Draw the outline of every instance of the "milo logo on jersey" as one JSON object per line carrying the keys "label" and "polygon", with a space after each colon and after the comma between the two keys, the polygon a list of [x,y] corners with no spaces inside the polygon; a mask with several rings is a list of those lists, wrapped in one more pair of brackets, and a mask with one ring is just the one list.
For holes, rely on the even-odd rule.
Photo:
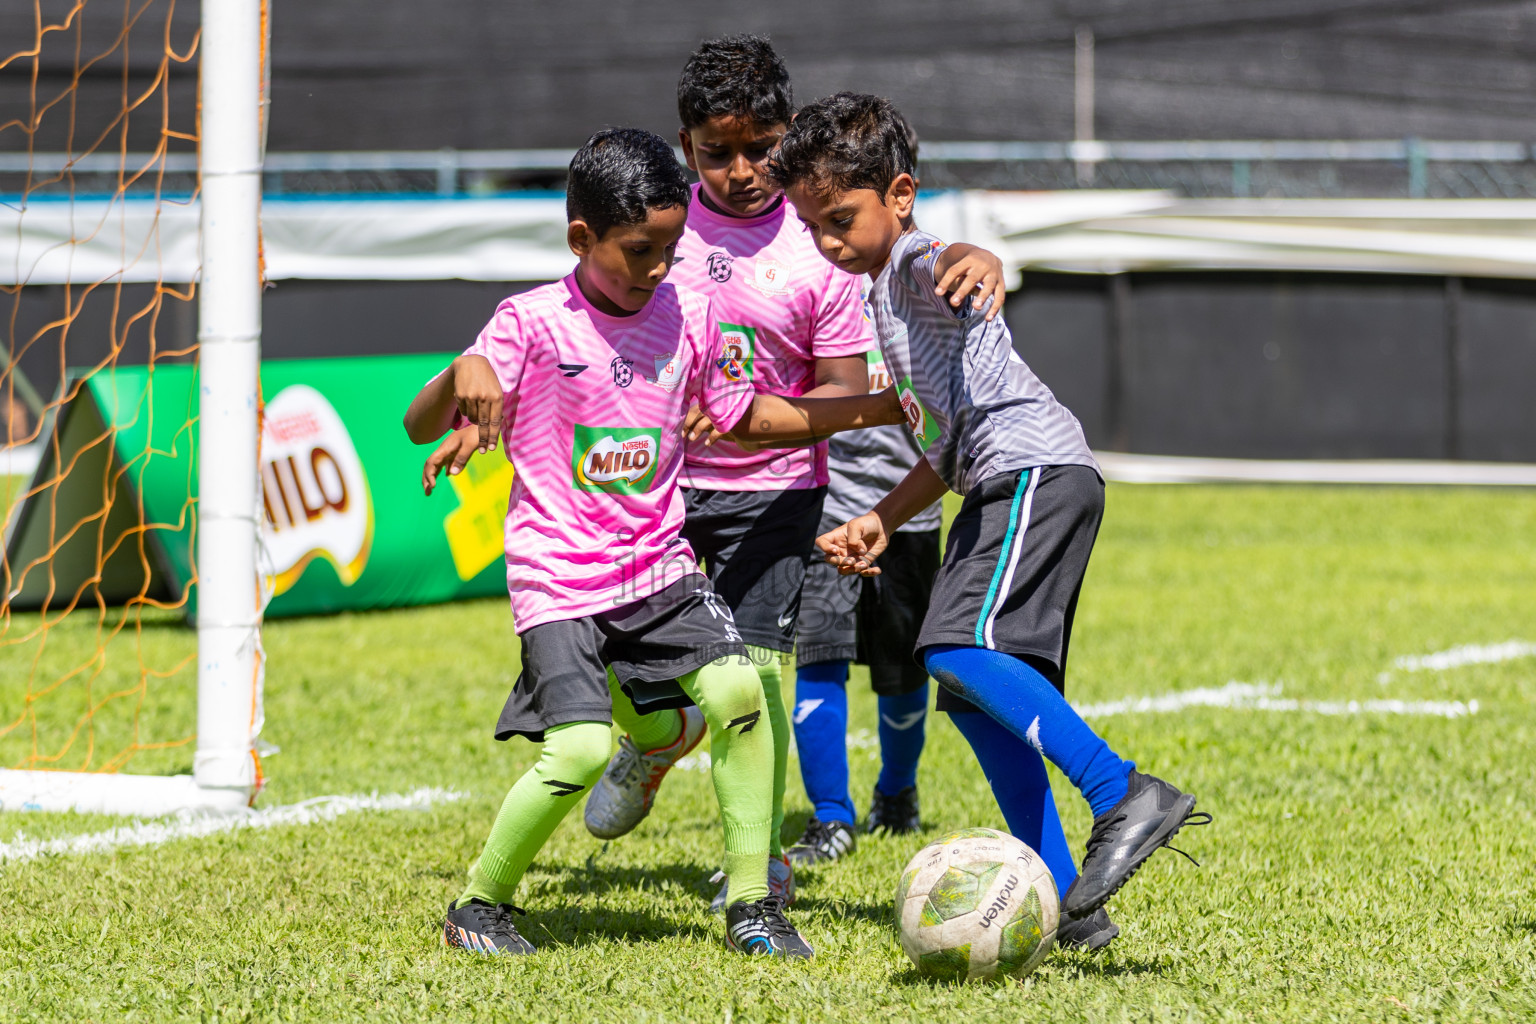
{"label": "milo logo on jersey", "polygon": [[595,493],[637,494],[647,491],[654,482],[659,458],[660,430],[628,427],[594,427],[577,424],[574,428],[572,455],[573,488]]}
{"label": "milo logo on jersey", "polygon": [[723,353],[717,364],[726,378],[731,381],[753,380],[753,368],[756,328],[721,322],[719,326],[723,340]]}
{"label": "milo logo on jersey", "polygon": [[892,381],[880,349],[876,348],[866,354],[869,382],[869,393],[875,394],[883,391],[891,385]]}
{"label": "milo logo on jersey", "polygon": [[936,422],[920,401],[909,377],[904,377],[897,385],[897,394],[906,419],[906,423],[921,449],[925,452],[939,437],[941,432]]}

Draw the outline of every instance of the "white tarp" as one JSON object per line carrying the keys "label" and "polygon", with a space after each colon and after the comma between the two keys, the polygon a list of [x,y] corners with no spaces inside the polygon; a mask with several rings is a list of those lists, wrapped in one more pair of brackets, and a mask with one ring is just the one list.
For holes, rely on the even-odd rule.
{"label": "white tarp", "polygon": [[[1025,193],[975,191],[925,195],[919,206],[920,223],[942,237],[972,241],[994,248],[1012,267],[1092,273],[1186,269],[1280,269],[1536,278],[1536,200],[1185,200],[1160,192],[1080,191]],[[264,255],[269,279],[538,281],[558,278],[571,267],[561,196],[476,199],[267,199],[263,208]],[[0,284],[42,284],[112,280],[185,282],[194,278],[198,267],[196,205],[172,202],[40,199],[22,208],[0,205]]]}
{"label": "white tarp", "polygon": [[[1082,193],[1104,202],[1098,211],[1089,202],[1070,210],[1052,193],[986,193],[969,200],[987,210],[987,229],[1002,240],[1000,254],[1014,265],[1040,269],[1096,273],[1144,270],[1229,269],[1273,269],[1525,278],[1536,276],[1536,200],[1518,200],[1182,199],[1159,193]],[[1117,211],[1110,207],[1116,198],[1125,205]],[[1070,215],[1052,221],[1058,210]]]}

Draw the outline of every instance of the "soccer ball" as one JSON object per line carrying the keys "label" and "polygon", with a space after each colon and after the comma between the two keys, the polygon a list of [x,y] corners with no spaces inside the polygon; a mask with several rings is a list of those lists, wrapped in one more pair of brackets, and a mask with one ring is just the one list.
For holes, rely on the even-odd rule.
{"label": "soccer ball", "polygon": [[901,945],[921,975],[944,980],[988,980],[1000,977],[1023,978],[1047,956],[1054,944],[1059,918],[1059,898],[1053,878],[1040,856],[1023,842],[1003,832],[979,827],[952,832],[918,851],[902,873],[896,895],[897,922]]}

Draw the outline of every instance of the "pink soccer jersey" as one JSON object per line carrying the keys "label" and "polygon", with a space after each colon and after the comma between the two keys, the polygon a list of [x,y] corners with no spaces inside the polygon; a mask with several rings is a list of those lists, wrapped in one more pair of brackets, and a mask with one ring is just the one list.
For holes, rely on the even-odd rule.
{"label": "pink soccer jersey", "polygon": [[[707,209],[696,184],[671,280],[711,297],[730,359],[725,372],[761,391],[796,397],[815,387],[815,360],[820,357],[861,356],[873,347],[873,334],[863,316],[859,277],[838,271],[819,254],[809,232],[783,201],[769,213],[753,218],[727,217]],[[826,443],[798,449],[749,452],[727,441],[706,447],[697,442],[688,446],[683,478],[685,486],[732,491],[790,490],[825,485],[828,481]]]}
{"label": "pink soccer jersey", "polygon": [[468,353],[482,355],[491,363],[504,391],[503,451],[517,469],[510,496],[505,532],[508,585],[517,630],[612,609],[656,593],[679,578],[698,572],[697,559],[680,535],[685,503],[677,484],[684,457],[680,428],[693,400],[718,424],[733,425],[751,406],[752,388],[724,376],[721,339],[707,298],[664,283],[644,310],[627,317],[611,317],[590,306],[572,274],[564,279],[505,299]]}

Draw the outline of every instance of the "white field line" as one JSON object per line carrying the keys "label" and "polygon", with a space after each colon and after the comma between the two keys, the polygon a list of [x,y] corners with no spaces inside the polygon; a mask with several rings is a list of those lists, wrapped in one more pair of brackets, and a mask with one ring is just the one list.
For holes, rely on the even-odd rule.
{"label": "white field line", "polygon": [[1399,657],[1394,662],[1394,668],[1404,671],[1441,671],[1469,665],[1494,663],[1536,656],[1536,643],[1511,640],[1503,643],[1487,645],[1464,645],[1425,655]]}
{"label": "white field line", "polygon": [[1233,681],[1219,688],[1199,688],[1149,697],[1139,697],[1077,707],[1079,713],[1084,719],[1125,714],[1168,713],[1191,707],[1205,707],[1276,712],[1301,712],[1328,715],[1391,714],[1458,718],[1476,714],[1479,708],[1478,701],[1433,701],[1373,700],[1317,701],[1283,697],[1281,684],[1252,684]]}
{"label": "white field line", "polygon": [[190,816],[109,829],[105,831],[44,840],[29,839],[20,833],[11,841],[0,844],[0,863],[26,861],[50,855],[88,854],[123,848],[154,846],[179,839],[196,838],[245,829],[261,829],[287,825],[317,824],[360,811],[422,810],[437,804],[454,802],[466,798],[466,793],[438,788],[424,787],[405,794],[338,796],[322,796],[294,804],[250,811],[240,816]]}

